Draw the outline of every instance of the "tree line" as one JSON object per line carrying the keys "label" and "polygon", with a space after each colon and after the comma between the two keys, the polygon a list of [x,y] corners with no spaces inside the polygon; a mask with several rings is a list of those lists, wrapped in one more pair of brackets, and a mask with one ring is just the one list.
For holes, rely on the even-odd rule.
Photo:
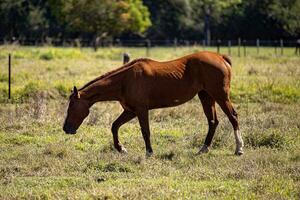
{"label": "tree line", "polygon": [[244,39],[271,39],[273,40],[282,38],[287,39],[295,39],[300,36],[300,0],[187,0],[0,0],[0,38],[10,40],[13,38],[22,39],[39,39],[43,40],[47,37],[54,38],[83,38],[93,40],[95,44],[102,40],[119,38],[124,40],[127,39],[137,39],[146,38],[160,40],[173,40],[176,38],[181,39],[194,40],[205,39],[209,45],[210,40],[223,39],[235,39],[240,37]]}

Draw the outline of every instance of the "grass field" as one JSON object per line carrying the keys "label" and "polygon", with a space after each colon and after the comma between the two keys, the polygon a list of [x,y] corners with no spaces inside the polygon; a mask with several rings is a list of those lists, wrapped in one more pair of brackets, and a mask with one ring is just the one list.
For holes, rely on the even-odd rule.
{"label": "grass field", "polygon": [[[92,107],[90,114],[75,136],[63,134],[62,127],[67,105],[67,97],[73,85],[80,86],[99,75],[121,65],[123,52],[129,52],[133,58],[144,57],[147,51],[142,48],[104,48],[95,53],[90,49],[78,49],[72,48],[0,46],[0,199],[150,199],[300,199],[300,58],[293,55],[293,49],[284,48],[284,56],[274,55],[274,48],[261,48],[258,56],[255,48],[248,48],[247,57],[238,57],[236,48],[232,48],[233,74],[231,97],[240,118],[240,124],[245,144],[245,155],[238,157],[233,155],[235,146],[232,128],[228,120],[218,107],[218,115],[220,123],[217,129],[212,149],[208,154],[197,156],[195,154],[204,141],[207,130],[207,123],[199,100],[195,98],[186,104],[173,108],[154,110],[150,112],[150,120],[154,156],[146,159],[143,139],[136,119],[120,128],[120,139],[128,151],[127,155],[117,153],[113,148],[110,127],[115,118],[121,113],[122,109],[118,103],[112,102],[99,103]],[[159,60],[169,60],[203,48],[195,46],[188,48],[151,48],[149,57]],[[12,100],[7,100],[7,54],[12,52]],[[227,49],[221,49],[222,53],[227,53]]]}

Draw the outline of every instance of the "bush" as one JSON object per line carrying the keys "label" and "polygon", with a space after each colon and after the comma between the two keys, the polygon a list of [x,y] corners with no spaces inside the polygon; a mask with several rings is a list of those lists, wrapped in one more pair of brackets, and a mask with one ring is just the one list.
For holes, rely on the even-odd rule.
{"label": "bush", "polygon": [[62,97],[67,97],[70,92],[68,89],[68,87],[62,84],[57,84],[55,87],[55,88],[59,93]]}
{"label": "bush", "polygon": [[95,169],[103,172],[126,172],[124,173],[132,172],[131,168],[130,168],[127,166],[123,165],[119,163],[114,163],[115,162],[111,163],[106,163],[108,164],[101,163],[97,163],[96,166],[94,166]]}
{"label": "bush", "polygon": [[280,149],[284,148],[289,147],[291,143],[291,139],[289,137],[282,133],[278,131],[273,131],[269,133],[259,133],[249,134],[245,135],[245,138],[246,146],[254,147],[255,148],[262,147],[275,148]]}
{"label": "bush", "polygon": [[8,75],[6,74],[0,74],[0,82],[8,82]]}
{"label": "bush", "polygon": [[106,49],[102,50],[98,50],[98,51],[95,56],[96,58],[103,59],[119,60],[120,60],[122,56],[122,51],[118,49]]}
{"label": "bush", "polygon": [[42,53],[39,58],[42,60],[50,60],[54,59],[55,55],[54,57],[54,52],[53,51],[49,51],[49,52]]}

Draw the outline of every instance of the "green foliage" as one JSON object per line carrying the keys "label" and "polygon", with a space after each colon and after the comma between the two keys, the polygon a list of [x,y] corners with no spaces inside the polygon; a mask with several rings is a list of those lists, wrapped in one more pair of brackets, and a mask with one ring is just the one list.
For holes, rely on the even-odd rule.
{"label": "green foliage", "polygon": [[52,60],[55,56],[53,51],[48,51],[50,52],[42,53],[39,58],[43,60]]}
{"label": "green foliage", "polygon": [[253,133],[246,135],[245,136],[245,142],[246,146],[256,148],[263,147],[272,148],[276,148],[280,149],[285,148],[289,148],[293,143],[293,139],[295,138],[290,138],[286,137],[283,133],[277,131],[271,132]]}
{"label": "green foliage", "polygon": [[294,0],[290,1],[278,0],[280,1],[275,1],[271,4],[269,4],[269,10],[270,8],[272,18],[276,19],[280,24],[285,31],[292,35],[296,36],[300,34],[300,22],[299,24],[300,18],[299,12],[300,10],[300,0]]}
{"label": "green foliage", "polygon": [[57,48],[47,48],[42,51],[38,52],[39,58],[39,59],[44,60],[51,60],[56,58],[60,59],[65,58],[63,59],[69,58],[67,59],[77,58],[81,58],[83,57],[81,51],[77,49],[71,49],[65,50]]}
{"label": "green foliage", "polygon": [[151,24],[149,17],[149,13],[147,9],[140,0],[126,0],[118,1],[98,0],[86,1],[88,0],[78,1],[71,0],[67,1],[61,1],[62,9],[61,13],[57,13],[62,15],[66,23],[72,28],[76,30],[85,32],[92,33],[97,37],[104,37],[107,35],[116,36],[125,31],[130,31],[140,33],[145,31]]}
{"label": "green foliage", "polygon": [[[209,45],[212,38],[211,33],[213,27],[217,27],[220,23],[224,23],[223,17],[224,13],[226,13],[227,9],[234,8],[234,7],[242,2],[242,0],[205,0],[203,1],[191,0],[192,7],[194,8],[193,11],[193,16],[194,16],[193,20],[201,24],[202,22],[203,26],[202,32],[204,32],[204,37],[208,43]],[[215,36],[214,39],[217,39]],[[223,37],[218,37],[218,38],[222,38]],[[220,33],[223,34],[225,33]]]}
{"label": "green foliage", "polygon": [[203,38],[219,39],[235,39],[239,37],[247,39],[266,39],[293,38],[298,37],[300,28],[299,19],[300,0],[255,0],[251,1],[243,0],[152,0],[49,0],[45,1],[27,0],[2,0],[0,3],[0,30],[1,28],[0,37],[8,39],[15,37],[19,39],[37,39],[45,41],[47,37],[54,38],[73,38],[78,37],[88,39],[105,38],[110,39],[122,35],[126,37],[136,36],[157,39],[194,39],[199,40]]}
{"label": "green foliage", "polygon": [[119,163],[115,163],[115,162],[104,164],[106,163],[100,162],[98,163],[96,163],[93,167],[95,170],[103,172],[119,172],[128,173],[132,171],[130,168],[130,167],[123,165]]}
{"label": "green foliage", "polygon": [[56,85],[55,88],[59,93],[61,96],[66,97],[69,95],[70,91],[67,89],[69,89],[66,85],[65,83],[60,83]]}
{"label": "green foliage", "polygon": [[277,83],[275,84],[271,82],[262,82],[259,84],[255,83],[241,84],[232,87],[231,94],[232,99],[236,101],[246,100],[249,102],[262,102],[266,99],[273,102],[287,103],[298,102],[300,98],[300,90],[299,92],[298,86],[287,85],[283,83]]}
{"label": "green foliage", "polygon": [[191,17],[192,10],[192,6],[190,5],[190,1],[184,0],[175,0],[177,1],[169,0],[144,0],[146,6],[148,6],[151,13],[151,18],[154,26],[150,28],[149,33],[150,36],[156,38],[169,38],[173,39],[176,37],[180,38],[184,38],[185,34],[195,25],[192,20],[192,15]]}
{"label": "green foliage", "polygon": [[6,74],[0,74],[0,82],[7,82],[8,80],[8,75]]}
{"label": "green foliage", "polygon": [[27,98],[37,93],[41,88],[41,86],[39,82],[30,82],[26,84],[23,89],[20,93],[20,97],[23,98]]}
{"label": "green foliage", "polygon": [[292,37],[299,37],[299,30],[300,26],[299,21],[299,9],[300,1],[298,0],[285,1],[269,0],[257,0],[249,1],[243,0],[242,3],[234,7],[230,8],[227,12],[223,13],[223,20],[220,25],[220,29],[219,37],[222,37],[221,33],[227,37],[241,37],[247,39],[253,39],[257,38],[264,39],[277,39],[289,36]]}
{"label": "green foliage", "polygon": [[12,1],[6,0],[0,1],[0,16],[1,20],[0,24],[1,30],[0,36],[8,36],[10,40],[13,37],[22,37],[26,36],[38,38],[42,37],[48,29],[49,19],[50,16],[46,16],[46,10],[48,9],[46,1],[42,1],[38,3],[33,0],[25,1],[27,0],[16,0]]}
{"label": "green foliage", "polygon": [[120,60],[120,58],[121,58],[123,54],[122,49],[118,49],[113,48],[109,49],[102,49],[98,50],[95,54],[95,57],[98,59],[105,59],[116,60]]}

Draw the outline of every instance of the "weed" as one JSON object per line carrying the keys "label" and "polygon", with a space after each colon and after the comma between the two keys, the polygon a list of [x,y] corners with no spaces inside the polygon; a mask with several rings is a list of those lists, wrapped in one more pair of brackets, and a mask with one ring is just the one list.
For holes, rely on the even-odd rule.
{"label": "weed", "polygon": [[169,160],[173,160],[175,155],[175,153],[171,151],[172,152],[162,154],[160,157],[162,158],[160,159]]}
{"label": "weed", "polygon": [[288,148],[291,144],[292,143],[291,139],[286,137],[283,133],[276,131],[271,131],[273,132],[259,133],[245,135],[245,139],[246,143],[247,146],[256,148],[259,147],[265,147],[281,149],[282,148]]}

